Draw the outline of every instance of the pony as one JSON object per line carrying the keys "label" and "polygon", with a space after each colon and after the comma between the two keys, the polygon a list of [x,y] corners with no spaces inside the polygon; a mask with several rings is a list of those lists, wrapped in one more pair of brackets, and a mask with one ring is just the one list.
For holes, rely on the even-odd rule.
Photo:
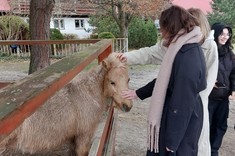
{"label": "pony", "polygon": [[78,75],[48,100],[16,129],[0,143],[1,155],[3,156],[7,155],[8,151],[19,151],[28,154],[43,153],[58,148],[65,142],[69,142],[73,145],[76,156],[87,156],[96,130],[102,119],[103,115],[109,108],[110,98],[114,103],[117,108],[125,112],[131,111],[132,105],[132,101],[121,97],[121,91],[129,88],[128,84],[129,82],[128,69],[125,64],[121,62],[117,57],[117,53],[111,53],[101,64],[88,71]]}

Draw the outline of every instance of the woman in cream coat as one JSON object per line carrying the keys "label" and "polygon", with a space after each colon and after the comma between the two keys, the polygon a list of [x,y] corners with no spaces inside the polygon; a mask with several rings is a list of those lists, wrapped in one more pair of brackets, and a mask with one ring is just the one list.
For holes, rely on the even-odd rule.
{"label": "woman in cream coat", "polygon": [[[199,93],[201,97],[203,105],[203,113],[204,111],[203,118],[204,118],[203,123],[202,131],[200,137],[198,147],[198,156],[211,156],[211,151],[209,137],[209,125],[208,102],[208,97],[215,83],[217,75],[218,69],[218,57],[217,46],[214,40],[214,32],[210,30],[210,26],[206,17],[200,9],[191,8],[188,11],[199,20],[200,26],[203,36],[202,42],[203,42],[201,46],[205,56],[207,71],[207,88]],[[155,64],[160,65],[167,49],[163,45],[163,41],[162,41],[151,47],[147,47],[136,50],[119,55],[121,61],[126,61],[129,65],[146,64]],[[138,97],[134,90],[128,90],[123,92],[123,96],[130,99],[134,99]]]}

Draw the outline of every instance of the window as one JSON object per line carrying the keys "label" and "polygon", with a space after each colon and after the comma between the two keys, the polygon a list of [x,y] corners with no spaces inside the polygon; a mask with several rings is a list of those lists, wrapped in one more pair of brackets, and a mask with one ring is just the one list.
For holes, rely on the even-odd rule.
{"label": "window", "polygon": [[26,23],[30,24],[29,23],[29,18],[25,19]]}
{"label": "window", "polygon": [[62,19],[55,19],[54,22],[54,28],[61,29],[65,29],[64,24],[64,20]]}
{"label": "window", "polygon": [[83,28],[84,28],[84,20],[82,19],[79,19],[75,20],[75,27],[76,29]]}

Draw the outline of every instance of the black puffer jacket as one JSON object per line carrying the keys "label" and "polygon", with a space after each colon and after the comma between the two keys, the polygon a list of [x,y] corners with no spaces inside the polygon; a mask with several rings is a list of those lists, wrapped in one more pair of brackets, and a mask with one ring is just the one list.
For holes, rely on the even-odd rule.
{"label": "black puffer jacket", "polygon": [[[219,66],[217,79],[217,83],[225,85],[223,86],[225,87],[220,87],[218,88],[214,87],[209,97],[209,98],[214,99],[221,99],[228,98],[232,91],[235,91],[235,56],[233,52],[232,53],[231,40],[231,36],[226,43],[225,45],[219,46],[218,47],[219,57]],[[218,38],[219,36],[222,32],[224,28],[227,28],[228,29],[230,34],[232,34],[232,32],[231,28],[221,23],[217,23],[212,26],[212,29],[215,30],[215,35],[214,33],[215,41],[218,45]]]}
{"label": "black puffer jacket", "polygon": [[228,53],[223,56],[224,57],[220,56],[219,59],[219,67],[218,71],[217,82],[221,84],[224,84],[225,88],[221,87],[217,88],[214,87],[209,97],[213,99],[221,99],[228,98],[232,91],[235,91],[235,65],[234,54]]}

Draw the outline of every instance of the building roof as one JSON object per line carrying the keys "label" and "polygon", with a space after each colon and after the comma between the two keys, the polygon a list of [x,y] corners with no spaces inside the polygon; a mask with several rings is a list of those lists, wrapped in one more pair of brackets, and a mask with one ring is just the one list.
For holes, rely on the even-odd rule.
{"label": "building roof", "polygon": [[0,5],[1,3],[0,8],[0,12],[10,11],[10,6],[8,2],[8,0],[0,0]]}
{"label": "building roof", "polygon": [[193,8],[197,8],[201,9],[206,15],[208,12],[212,12],[212,9],[210,3],[213,1],[211,0],[174,0],[171,2],[175,5],[178,5],[185,8],[186,9],[193,7]]}
{"label": "building roof", "polygon": [[[53,10],[53,14],[56,15],[61,15],[72,16],[77,15],[81,16],[84,15],[90,15],[94,13],[95,11],[93,7],[88,4],[84,2],[78,1],[75,2],[77,3],[72,3],[72,4],[67,2],[55,3],[55,6]],[[28,15],[30,11],[30,0],[16,0],[18,1],[12,0],[0,0],[0,12],[4,12],[9,11],[11,10],[13,14],[15,14]],[[9,1],[13,1],[15,2],[11,4],[11,7],[8,2]]]}

